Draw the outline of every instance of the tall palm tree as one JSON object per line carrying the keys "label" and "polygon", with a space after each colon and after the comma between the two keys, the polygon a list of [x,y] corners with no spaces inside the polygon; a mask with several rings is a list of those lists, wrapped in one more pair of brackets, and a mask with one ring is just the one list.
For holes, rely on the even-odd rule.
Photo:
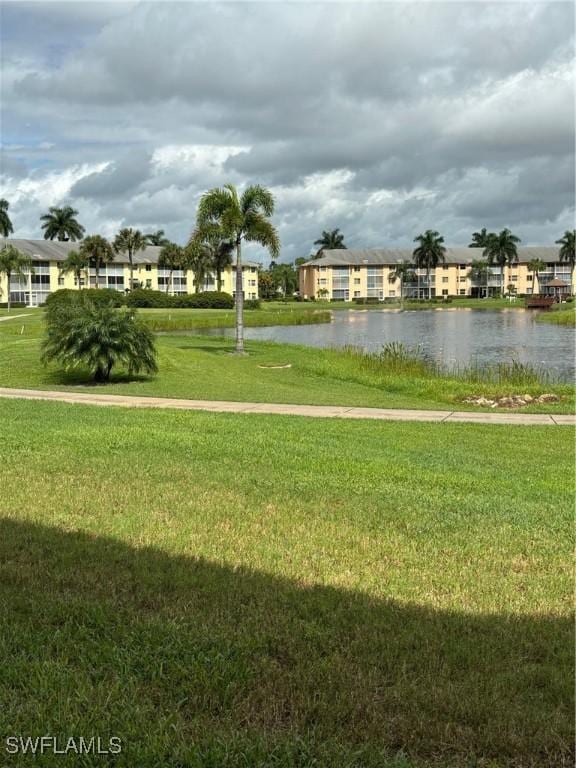
{"label": "tall palm tree", "polygon": [[389,275],[389,280],[394,281],[399,280],[400,286],[400,303],[402,309],[403,307],[403,293],[404,283],[410,279],[414,274],[414,267],[412,263],[406,260],[404,260],[397,263],[393,271]]}
{"label": "tall palm tree", "polygon": [[[473,260],[468,275],[469,279],[480,284],[484,283],[487,295],[488,291],[489,263],[485,260]],[[470,246],[468,247],[479,247],[481,246]]]}
{"label": "tall palm tree", "polygon": [[182,247],[174,243],[168,243],[162,247],[158,261],[158,267],[169,270],[169,276],[166,285],[166,293],[170,292],[172,285],[172,278],[174,270],[186,269],[187,265],[186,256]]}
{"label": "tall palm tree", "polygon": [[202,232],[195,230],[192,234],[189,243],[201,243],[210,253],[212,263],[211,266],[214,271],[216,276],[217,290],[221,292],[223,282],[222,275],[223,271],[232,264],[232,258],[234,250],[234,245],[230,240],[225,238],[221,229],[217,224],[207,225]]}
{"label": "tall palm tree", "polygon": [[8,213],[9,203],[6,199],[2,198],[0,201],[0,235],[3,237],[8,237],[14,231],[12,223]]}
{"label": "tall palm tree", "polygon": [[12,275],[19,278],[24,278],[28,276],[28,272],[33,273],[31,263],[31,259],[11,244],[7,244],[0,251],[0,277],[3,273],[6,277],[7,287],[7,309],[9,313],[11,307],[10,292],[10,284]]}
{"label": "tall palm tree", "polygon": [[195,291],[197,294],[202,290],[207,276],[213,266],[212,254],[210,248],[204,243],[192,239],[186,247],[185,252],[187,262],[187,266],[191,269],[194,275]]}
{"label": "tall palm tree", "polygon": [[[540,259],[535,258],[531,260],[527,265],[529,271],[533,272],[535,280],[534,283],[538,283],[538,289],[539,287],[539,273],[544,270],[547,266],[545,262]],[[538,293],[535,289],[535,285],[533,285],[533,293]]]}
{"label": "tall palm tree", "polygon": [[94,266],[95,272],[95,276],[96,288],[99,288],[99,274],[100,268],[113,260],[115,255],[112,247],[106,239],[99,235],[93,235],[85,238],[80,245],[80,254],[87,258],[90,264]]}
{"label": "tall palm tree", "polygon": [[341,249],[347,249],[347,247],[344,243],[344,235],[340,233],[340,229],[338,228],[328,231],[324,230],[321,236],[318,240],[314,241],[314,245],[319,245],[320,247],[315,256],[315,258],[320,258],[324,250]]}
{"label": "tall palm tree", "polygon": [[120,254],[124,253],[128,256],[130,276],[129,281],[129,287],[131,291],[134,283],[133,276],[134,269],[133,258],[136,253],[145,249],[147,243],[145,238],[139,230],[135,230],[131,228],[123,228],[116,236],[113,243],[113,248],[116,254]]}
{"label": "tall palm tree", "polygon": [[213,189],[203,195],[198,208],[197,221],[197,228],[201,236],[207,227],[216,224],[220,227],[224,237],[234,245],[236,250],[236,352],[244,355],[243,312],[243,283],[241,250],[243,241],[256,242],[268,249],[273,259],[277,257],[280,251],[280,244],[277,231],[269,220],[274,211],[274,198],[270,191],[258,185],[247,187],[240,196],[233,184],[229,184],[221,188]]}
{"label": "tall palm tree", "polygon": [[89,268],[89,260],[86,254],[75,250],[71,250],[62,264],[61,263],[60,271],[62,275],[73,273],[79,289],[82,289],[82,275],[85,274],[86,276]]}
{"label": "tall palm tree", "polygon": [[570,293],[572,294],[573,290],[575,262],[576,262],[576,230],[566,230],[563,236],[555,242],[561,246],[559,252],[559,258],[560,262],[567,262],[570,266]]}
{"label": "tall palm tree", "polygon": [[145,240],[149,245],[162,247],[166,245],[170,244],[170,240],[165,237],[165,232],[162,228],[153,233],[149,233],[144,235]]}
{"label": "tall palm tree", "polygon": [[488,261],[489,265],[497,264],[500,268],[500,284],[501,294],[504,295],[504,268],[506,264],[510,265],[518,260],[517,244],[521,242],[520,238],[514,235],[509,229],[505,228],[498,234],[491,234],[484,250],[483,255]]}
{"label": "tall palm tree", "polygon": [[50,207],[48,214],[41,216],[42,228],[44,231],[44,239],[48,240],[69,241],[75,242],[82,239],[86,230],[77,220],[78,211],[69,206],[61,207]]}
{"label": "tall palm tree", "polygon": [[468,247],[475,248],[486,248],[492,233],[489,233],[486,228],[482,228],[479,232],[474,232],[472,235],[472,240]]}
{"label": "tall palm tree", "polygon": [[426,272],[428,287],[428,298],[431,299],[431,294],[430,273],[431,269],[435,269],[440,262],[444,263],[446,250],[443,244],[445,239],[436,231],[432,230],[427,230],[422,234],[418,235],[413,241],[420,244],[413,250],[414,262],[418,268],[425,268]]}

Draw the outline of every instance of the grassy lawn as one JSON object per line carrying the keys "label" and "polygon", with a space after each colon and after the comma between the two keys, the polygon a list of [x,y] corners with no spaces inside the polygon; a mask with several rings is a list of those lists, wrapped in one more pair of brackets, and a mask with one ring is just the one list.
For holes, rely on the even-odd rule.
{"label": "grassy lawn", "polygon": [[121,737],[124,750],[117,760],[5,757],[4,765],[83,765],[313,768],[402,768],[426,766],[567,766],[572,764],[572,513],[573,442],[571,429],[328,421],[297,418],[109,409],[0,400],[2,432],[0,471],[0,606],[0,721],[3,734],[90,734]]}
{"label": "grassy lawn", "polygon": [[[158,336],[159,370],[157,377],[128,379],[120,373],[105,389],[108,393],[239,401],[343,405],[380,407],[478,410],[461,402],[465,396],[482,394],[488,396],[528,393],[534,395],[550,390],[563,397],[562,402],[528,407],[522,410],[546,412],[571,412],[574,406],[574,389],[568,385],[523,383],[502,385],[469,382],[456,378],[432,376],[415,370],[400,371],[381,369],[367,361],[360,361],[345,351],[251,341],[246,346],[250,354],[242,359],[231,354],[233,340],[203,336]],[[89,384],[82,373],[63,374],[57,367],[44,368],[39,361],[43,317],[38,313],[30,318],[0,323],[0,386],[11,387],[58,389],[80,386],[83,391],[103,391],[101,386]],[[290,362],[293,367],[285,369],[264,369],[259,365]]]}

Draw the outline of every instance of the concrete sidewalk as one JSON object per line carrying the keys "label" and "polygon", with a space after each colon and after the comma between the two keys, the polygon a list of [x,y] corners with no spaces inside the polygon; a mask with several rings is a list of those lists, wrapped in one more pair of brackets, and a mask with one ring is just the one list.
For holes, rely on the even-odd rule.
{"label": "concrete sidewalk", "polygon": [[576,415],[557,415],[501,412],[470,412],[372,408],[358,407],[260,403],[194,400],[91,393],[0,388],[0,397],[6,398],[55,401],[74,404],[152,408],[160,408],[209,411],[216,412],[292,415],[324,418],[328,417],[401,421],[498,424],[535,425],[576,425]]}

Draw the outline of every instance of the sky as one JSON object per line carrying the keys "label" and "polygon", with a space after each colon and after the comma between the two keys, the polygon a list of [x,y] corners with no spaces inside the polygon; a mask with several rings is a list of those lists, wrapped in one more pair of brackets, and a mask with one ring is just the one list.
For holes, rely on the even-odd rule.
{"label": "sky", "polygon": [[[428,228],[439,230],[448,245],[467,245],[474,230],[511,228],[526,244],[550,244],[574,225],[575,192],[574,165],[574,4],[560,0],[541,2],[247,2],[8,2],[0,4],[0,196],[8,199],[16,237],[42,237],[39,217],[49,206],[73,205],[88,233],[111,236],[127,225],[149,232],[162,228],[171,240],[184,244],[193,230],[198,197],[208,189],[225,183],[266,185],[276,197],[274,220],[282,242],[282,262],[309,255],[323,229],[340,228],[349,247],[411,246],[415,236]],[[248,255],[266,263],[266,252],[252,246]]]}

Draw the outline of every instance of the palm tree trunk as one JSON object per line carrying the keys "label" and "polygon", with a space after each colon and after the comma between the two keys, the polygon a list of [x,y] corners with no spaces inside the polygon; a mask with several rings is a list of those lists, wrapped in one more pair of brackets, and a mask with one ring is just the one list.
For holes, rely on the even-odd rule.
{"label": "palm tree trunk", "polygon": [[95,262],[95,288],[99,289],[99,262],[97,259]]}
{"label": "palm tree trunk", "polygon": [[426,271],[428,287],[428,300],[431,301],[431,291],[430,274],[430,270],[429,266],[427,266]]}
{"label": "palm tree trunk", "polygon": [[501,298],[504,298],[505,294],[504,289],[504,265],[502,264],[501,263],[500,268],[501,284],[500,286]]}
{"label": "palm tree trunk", "polygon": [[169,294],[171,290],[172,286],[172,281],[173,271],[172,269],[169,271],[169,275],[166,287],[166,293]]}
{"label": "palm tree trunk", "polygon": [[217,283],[217,288],[218,292],[221,292],[222,288],[222,272],[220,268],[219,267],[216,271]]}
{"label": "palm tree trunk", "polygon": [[10,295],[10,288],[11,272],[7,271],[6,273],[7,281],[7,310],[9,314],[11,306]]}
{"label": "palm tree trunk", "polygon": [[238,237],[236,245],[236,298],[236,345],[235,350],[237,354],[245,354],[244,345],[243,309],[243,281],[241,255],[241,239]]}
{"label": "palm tree trunk", "polygon": [[403,310],[403,278],[400,274],[400,309]]}
{"label": "palm tree trunk", "polygon": [[129,290],[131,291],[133,287],[133,273],[134,269],[133,264],[133,258],[131,253],[130,252],[128,253],[129,259],[130,270],[129,281]]}

